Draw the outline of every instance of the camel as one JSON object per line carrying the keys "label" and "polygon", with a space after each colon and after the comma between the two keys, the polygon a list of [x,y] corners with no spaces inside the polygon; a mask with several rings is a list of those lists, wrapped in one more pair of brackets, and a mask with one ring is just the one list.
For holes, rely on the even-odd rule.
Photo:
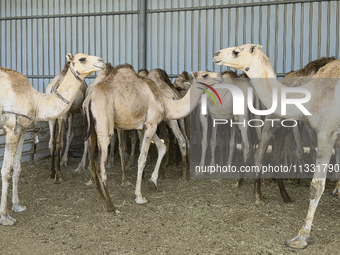
{"label": "camel", "polygon": [[[310,195],[310,203],[305,223],[295,238],[286,242],[286,246],[294,248],[304,248],[306,247],[316,209],[325,188],[325,183],[327,172],[323,170],[328,166],[335,142],[340,132],[340,113],[338,110],[340,106],[339,97],[340,84],[338,79],[328,79],[330,78],[340,78],[340,60],[334,60],[323,67],[314,75],[312,80],[300,87],[310,92],[310,101],[304,100],[304,104],[301,103],[299,108],[294,105],[288,105],[287,114],[281,114],[281,99],[278,95],[278,106],[274,113],[280,117],[303,121],[309,124],[317,133],[318,153],[316,160],[316,167],[311,184]],[[224,65],[245,71],[247,75],[251,78],[254,88],[263,104],[269,109],[272,107],[272,91],[274,90],[285,88],[278,80],[268,58],[264,53],[260,45],[248,44],[240,46],[228,48],[218,51],[212,60],[218,65]],[[289,99],[301,99],[301,94],[295,93],[287,93]],[[326,81],[326,85],[321,83]]]}
{"label": "camel", "polygon": [[[89,85],[86,89],[85,94],[85,98],[90,94],[96,84],[100,82],[105,79],[108,75],[113,69],[113,67],[110,63],[106,63],[104,69],[100,71],[96,77]],[[78,172],[84,170],[85,170],[86,160],[87,155],[88,153],[89,143],[90,142],[86,141],[84,143],[84,150],[82,158],[78,166],[74,171]],[[113,163],[112,160],[111,163]]]}
{"label": "camel", "polygon": [[[243,115],[233,115],[233,109],[232,105],[233,103],[232,96],[228,89],[221,88],[217,90],[220,95],[223,102],[223,106],[216,105],[210,97],[208,98],[207,102],[209,114],[213,119],[233,119],[233,121],[240,123],[246,122],[247,123],[249,119],[248,111]],[[244,148],[243,149],[243,161],[245,165],[247,163],[251,155],[251,147],[248,129],[248,126],[238,125],[239,126],[233,125],[231,128],[231,134],[229,146],[229,154],[228,158],[227,165],[232,165],[233,158],[236,144],[236,127],[241,131],[241,135]],[[239,79],[237,73],[230,70],[223,73],[222,74],[225,83],[229,84],[233,84],[242,90],[245,95],[247,95],[249,86],[247,81],[244,79]],[[200,114],[200,119],[202,127],[202,149],[200,166],[205,166],[205,161],[206,151],[208,146],[207,141],[208,133],[208,116]],[[211,160],[210,165],[215,165],[215,154],[216,142],[217,128],[213,128],[212,131],[210,144],[211,146]],[[242,181],[241,179],[239,184],[239,182],[233,185],[238,186]]]}
{"label": "camel", "polygon": [[[97,83],[101,82],[108,77],[108,75],[115,69],[110,63],[106,63],[104,69],[98,73],[97,77],[92,81],[86,90],[85,94],[86,98],[91,92],[94,88]],[[125,154],[125,143],[121,141],[123,140],[123,135],[122,130],[117,130],[119,141],[119,149],[121,158],[122,174],[122,185],[128,185],[130,184],[127,180],[125,172],[125,164],[123,155]],[[136,146],[137,138],[135,131],[131,130],[129,133],[131,140],[131,151],[128,163],[127,162],[126,168],[129,168],[132,164],[134,160],[135,146]],[[86,159],[88,152],[89,144],[88,140],[84,142],[84,152],[81,160],[78,166],[75,170],[77,172],[85,170]],[[107,163],[106,168],[113,168],[114,156],[114,149],[116,138],[116,136],[112,136],[110,143],[110,154]],[[89,185],[93,183],[92,179],[85,184]]]}
{"label": "camel", "polygon": [[[172,132],[177,140],[180,150],[182,156],[183,166],[183,172],[182,179],[184,180],[189,179],[189,146],[190,148],[189,140],[186,135],[184,120],[182,119],[178,120],[171,120],[165,119],[164,121],[167,126],[172,130]],[[159,88],[164,96],[170,99],[177,100],[181,97],[180,96],[175,88],[171,82],[168,76],[164,70],[157,68],[152,70],[147,74],[146,78],[151,79]],[[165,136],[167,136],[167,132],[164,130],[165,126],[159,126],[163,128],[162,129],[165,141],[169,141],[169,138]],[[164,178],[165,173],[161,170],[161,177]],[[169,145],[167,145],[167,150],[169,150]],[[168,144],[168,142],[165,143]]]}
{"label": "camel", "polygon": [[[97,189],[97,196],[106,201],[108,212],[117,212],[108,194],[107,183],[107,176],[105,168],[107,157],[107,148],[111,137],[113,136],[114,128],[126,130],[134,129],[143,131],[142,145],[140,155],[138,161],[138,172],[135,193],[136,197],[135,201],[139,204],[144,204],[148,202],[142,195],[141,190],[141,186],[142,176],[146,161],[147,153],[152,139],[158,148],[158,157],[155,168],[149,183],[157,188],[158,171],[162,159],[166,151],[165,145],[160,140],[156,133],[157,125],[165,119],[178,119],[183,118],[189,114],[197,104],[203,92],[195,86],[190,93],[180,100],[171,100],[164,96],[156,84],[151,80],[140,76],[136,74],[131,65],[126,64],[118,66],[110,74],[108,78],[97,84],[93,90],[83,103],[84,115],[84,140],[90,139],[90,145],[91,155],[89,168]],[[209,77],[204,80],[209,85],[222,81],[220,73],[209,73]],[[201,71],[194,75],[197,79],[207,72]],[[198,83],[197,86],[204,86]]]}
{"label": "camel", "polygon": [[[73,132],[73,115],[79,112],[83,101],[84,101],[85,91],[87,86],[85,82],[83,82],[78,91],[75,99],[72,104],[70,108],[67,112],[57,119],[58,121],[58,136],[56,140],[55,135],[55,130],[56,120],[49,121],[50,139],[49,143],[49,147],[51,154],[51,178],[61,175],[61,173],[56,174],[56,172],[60,172],[60,165],[67,165],[68,156],[69,148],[71,144],[74,135]],[[60,74],[57,75],[49,84],[46,89],[46,93],[49,94],[53,93],[59,87],[66,75],[70,65],[70,62],[67,62],[64,67]],[[64,153],[61,162],[59,162],[61,153],[63,148],[64,132],[67,121],[68,123],[68,129],[66,139],[66,145]],[[57,155],[56,170],[55,169],[54,157],[55,147],[57,147]],[[62,179],[55,179],[55,183],[60,183]]]}
{"label": "camel", "polygon": [[[178,91],[180,98],[183,98],[186,94],[190,87],[190,81],[191,79],[186,71],[183,71],[182,74],[177,77],[174,82],[173,85],[176,89]],[[188,116],[184,118],[185,128],[185,132],[186,130],[187,137],[190,137],[190,116]]]}
{"label": "camel", "polygon": [[[293,131],[294,155],[297,155],[297,165],[304,165],[303,158],[303,150],[300,133],[298,126],[292,128],[282,127],[281,125],[277,125],[273,128],[270,122],[266,121],[264,125],[261,139],[255,154],[255,164],[259,165],[262,163],[264,155],[271,140],[273,139],[273,165],[280,165],[281,154],[286,136]],[[309,81],[321,68],[335,59],[336,58],[321,58],[308,63],[304,68],[288,73],[281,82],[284,85],[290,87],[300,87]],[[281,195],[285,204],[293,202],[289,196],[284,186],[283,179],[278,176],[278,183]],[[263,204],[264,202],[262,198],[260,180],[258,179],[256,183],[255,192],[255,204]],[[310,128],[306,124],[305,126],[306,130],[309,134],[311,146],[311,152],[315,152],[315,148],[312,143],[313,141]],[[277,119],[276,114],[272,114],[266,117],[266,119]]]}
{"label": "camel", "polygon": [[[54,92],[50,94],[46,94],[36,91],[25,76],[16,71],[5,68],[0,68],[0,84],[1,88],[0,99],[0,124],[6,134],[4,161],[1,169],[2,179],[2,191],[0,209],[0,223],[3,225],[12,225],[17,221],[9,216],[7,208],[7,197],[9,181],[13,168],[12,210],[15,212],[22,212],[28,208],[20,204],[18,197],[18,181],[21,169],[21,154],[26,132],[29,125],[36,121],[48,121],[58,118],[70,109],[71,105],[75,98],[79,89],[87,75],[104,68],[104,63],[102,58],[79,53],[78,55],[67,54],[67,58],[71,65],[63,81]],[[62,177],[57,175],[57,179]]]}

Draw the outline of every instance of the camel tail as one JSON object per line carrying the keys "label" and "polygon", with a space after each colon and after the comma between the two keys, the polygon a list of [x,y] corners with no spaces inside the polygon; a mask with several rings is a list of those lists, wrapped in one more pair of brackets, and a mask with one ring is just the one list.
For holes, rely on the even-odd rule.
{"label": "camel tail", "polygon": [[93,131],[94,127],[94,120],[93,115],[91,109],[91,100],[89,99],[90,100],[85,100],[83,104],[83,112],[84,126],[83,141],[87,141]]}

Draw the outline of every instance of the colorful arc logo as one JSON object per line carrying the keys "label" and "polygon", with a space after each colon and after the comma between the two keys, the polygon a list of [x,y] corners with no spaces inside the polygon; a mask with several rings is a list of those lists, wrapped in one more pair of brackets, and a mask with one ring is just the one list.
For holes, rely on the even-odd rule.
{"label": "colorful arc logo", "polygon": [[[212,91],[213,91],[218,98],[221,105],[222,107],[222,102],[220,97],[216,90],[211,86],[201,82],[196,82],[205,86]],[[213,100],[215,104],[216,105],[217,105],[216,101],[212,94],[208,90],[203,88],[197,87],[197,88],[202,90],[206,92],[206,93],[210,95],[210,96]]]}

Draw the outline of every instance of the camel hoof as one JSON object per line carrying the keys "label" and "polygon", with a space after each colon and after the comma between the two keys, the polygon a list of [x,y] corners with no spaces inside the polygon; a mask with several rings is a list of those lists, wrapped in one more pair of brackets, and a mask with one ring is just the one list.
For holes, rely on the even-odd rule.
{"label": "camel hoof", "polygon": [[301,237],[299,235],[293,239],[289,241],[286,241],[285,244],[286,246],[291,248],[302,249],[306,248],[308,244],[307,244],[306,240],[305,240]]}
{"label": "camel hoof", "polygon": [[19,212],[17,213],[25,211],[27,208],[26,206],[23,206],[19,204],[13,204],[12,206],[12,210],[15,212]]}
{"label": "camel hoof", "polygon": [[92,178],[84,184],[87,186],[94,184],[94,182]]}
{"label": "camel hoof", "polygon": [[184,182],[189,180],[189,178],[184,176],[183,175],[180,179],[180,181],[183,181]]}
{"label": "camel hoof", "polygon": [[80,172],[85,169],[81,167],[79,167],[74,170],[76,172]]}
{"label": "camel hoof", "polygon": [[257,199],[256,198],[255,203],[257,206],[261,206],[265,205],[265,200],[263,199]]}
{"label": "camel hoof", "polygon": [[1,215],[0,220],[0,224],[4,225],[8,225],[10,226],[15,224],[16,222],[16,220],[11,217],[7,214],[3,214],[5,215]]}
{"label": "camel hoof", "polygon": [[61,184],[61,178],[57,179],[55,179],[54,182],[54,184]]}
{"label": "camel hoof", "polygon": [[122,186],[131,186],[132,185],[133,187],[133,184],[128,181],[122,181],[121,187]]}
{"label": "camel hoof", "polygon": [[337,188],[335,188],[332,193],[333,196],[338,197],[340,196],[339,191],[339,189]]}
{"label": "camel hoof", "polygon": [[289,198],[290,199],[283,199],[283,202],[286,203],[294,203],[294,200],[293,200]]}
{"label": "camel hoof", "polygon": [[67,161],[63,161],[59,164],[62,166],[68,167],[67,166]]}
{"label": "camel hoof", "polygon": [[138,197],[136,197],[135,200],[136,203],[140,204],[144,204],[148,203],[148,200],[144,198]]}
{"label": "camel hoof", "polygon": [[151,189],[156,190],[157,188],[157,183],[150,179],[148,182],[148,187]]}
{"label": "camel hoof", "polygon": [[240,185],[238,181],[236,183],[232,184],[232,189],[235,189],[240,187]]}

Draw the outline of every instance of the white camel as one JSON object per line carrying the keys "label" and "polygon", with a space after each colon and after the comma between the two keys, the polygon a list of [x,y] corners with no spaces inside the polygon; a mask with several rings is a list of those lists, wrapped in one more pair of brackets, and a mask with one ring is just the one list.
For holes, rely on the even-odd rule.
{"label": "white camel", "polygon": [[[63,81],[58,88],[51,94],[44,94],[36,91],[25,76],[16,71],[5,68],[0,68],[0,125],[6,134],[5,149],[3,164],[1,169],[2,179],[2,189],[0,209],[0,223],[4,225],[12,225],[17,221],[9,216],[7,206],[7,196],[10,176],[13,168],[12,210],[15,212],[22,212],[28,208],[20,204],[18,197],[18,181],[21,168],[21,155],[26,131],[30,124],[36,121],[46,121],[56,119],[68,111],[76,95],[86,76],[105,67],[102,59],[95,56],[89,56],[85,54],[78,54],[74,56],[67,54],[67,58],[71,65]],[[56,178],[61,178],[61,176],[56,176]]]}
{"label": "white camel", "polygon": [[[219,105],[215,104],[211,97],[207,97],[207,109],[210,116],[214,119],[225,119],[229,121],[231,120],[238,123],[248,123],[249,117],[247,110],[244,115],[233,115],[233,102],[232,95],[228,88],[219,88],[218,93],[221,97],[223,104]],[[241,131],[241,136],[243,144],[243,161],[245,165],[248,161],[251,155],[251,148],[250,139],[248,131],[248,125],[244,125],[232,125],[229,146],[229,152],[227,165],[232,165],[232,162],[236,145],[236,127]],[[242,92],[247,96],[249,84],[245,79],[240,79],[236,73],[232,71],[227,71],[221,74],[225,82],[223,83],[233,84],[242,90]],[[202,149],[200,166],[204,166],[205,164],[206,151],[208,146],[207,140],[208,134],[208,115],[204,115],[200,114],[200,119],[202,127]],[[211,150],[211,160],[210,165],[215,165],[215,154],[217,130],[216,127],[212,129],[210,144]],[[241,179],[233,186],[239,186],[242,181]]]}
{"label": "white camel", "polygon": [[[269,109],[272,107],[273,90],[278,90],[278,106],[275,112],[278,116],[303,121],[309,124],[317,132],[318,152],[316,163],[316,169],[311,183],[310,196],[310,203],[305,223],[296,237],[291,240],[286,242],[287,246],[295,248],[304,248],[306,247],[316,209],[325,188],[325,184],[327,169],[335,142],[340,132],[340,113],[338,110],[340,106],[340,102],[338,99],[340,96],[340,84],[339,79],[328,79],[330,78],[340,78],[340,60],[333,61],[321,68],[311,81],[299,88],[305,89],[311,93],[311,99],[303,104],[298,104],[299,108],[294,105],[287,105],[287,114],[281,114],[281,89],[286,88],[279,82],[267,56],[263,53],[261,45],[248,44],[240,46],[228,48],[221,50],[215,54],[213,60],[216,64],[228,66],[245,71],[247,75],[251,78],[254,88],[263,104]],[[287,98],[292,99],[301,100],[302,95],[299,93],[288,93]],[[309,112],[312,115],[304,115]],[[304,114],[301,109],[305,110]]]}

